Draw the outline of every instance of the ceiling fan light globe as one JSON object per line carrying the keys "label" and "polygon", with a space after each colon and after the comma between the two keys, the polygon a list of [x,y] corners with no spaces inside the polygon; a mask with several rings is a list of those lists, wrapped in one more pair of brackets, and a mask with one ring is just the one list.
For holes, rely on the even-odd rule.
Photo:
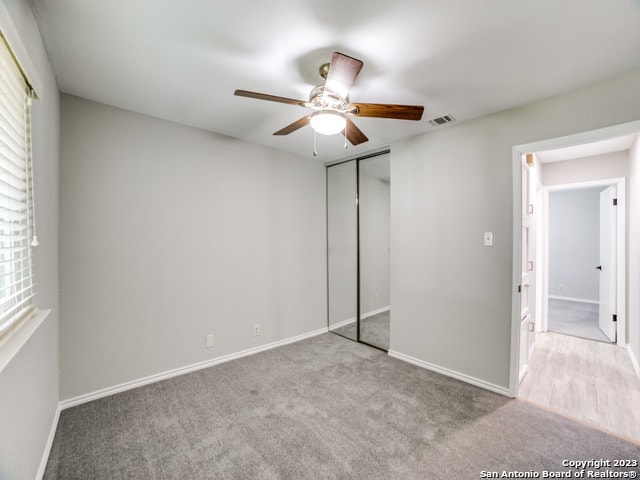
{"label": "ceiling fan light globe", "polygon": [[318,133],[324,135],[333,135],[339,133],[345,129],[346,121],[344,115],[336,112],[324,112],[320,111],[312,114],[310,121],[311,127]]}

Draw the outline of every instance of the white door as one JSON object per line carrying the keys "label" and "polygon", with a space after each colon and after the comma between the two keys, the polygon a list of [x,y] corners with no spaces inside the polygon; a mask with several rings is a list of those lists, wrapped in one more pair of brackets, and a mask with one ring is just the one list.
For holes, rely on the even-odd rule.
{"label": "white door", "polygon": [[600,266],[596,266],[599,270],[599,327],[612,342],[616,342],[616,324],[613,319],[616,312],[616,232],[617,228],[616,219],[616,207],[614,203],[616,196],[616,186],[612,185],[600,193]]}
{"label": "white door", "polygon": [[535,228],[534,205],[532,194],[535,190],[532,172],[527,162],[523,160],[522,167],[522,213],[521,262],[520,303],[519,381],[521,381],[526,373],[535,337],[534,328],[535,300],[535,273],[534,269],[535,247]]}
{"label": "white door", "polygon": [[522,272],[520,288],[520,324],[519,369],[519,382],[523,379],[528,367],[529,355],[532,332],[530,327],[532,318],[530,307],[530,293],[531,281],[528,269],[529,233],[529,228],[525,225],[522,230]]}

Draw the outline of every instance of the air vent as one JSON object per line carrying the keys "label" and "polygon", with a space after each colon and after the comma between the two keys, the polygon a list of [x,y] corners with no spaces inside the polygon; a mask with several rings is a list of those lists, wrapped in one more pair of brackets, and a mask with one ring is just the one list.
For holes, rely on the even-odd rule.
{"label": "air vent", "polygon": [[445,115],[440,117],[429,120],[428,123],[432,126],[436,127],[455,122],[455,118],[450,115]]}

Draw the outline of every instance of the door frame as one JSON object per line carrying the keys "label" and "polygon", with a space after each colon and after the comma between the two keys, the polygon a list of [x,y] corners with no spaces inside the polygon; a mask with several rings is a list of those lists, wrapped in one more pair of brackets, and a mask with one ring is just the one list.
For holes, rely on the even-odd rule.
{"label": "door frame", "polygon": [[[533,152],[557,149],[585,144],[640,132],[640,120],[627,123],[526,144],[512,146],[513,223],[512,284],[511,340],[509,375],[509,395],[517,398],[518,388],[519,345],[520,341],[519,335],[520,313],[518,286],[521,278],[521,233],[522,227],[521,192],[521,162],[522,156]],[[619,326],[618,345],[623,345],[626,340],[626,280],[623,276],[622,287],[618,289],[618,301],[624,298],[623,308],[619,310],[618,318]],[[626,221],[626,201],[618,212],[618,219],[622,215],[623,222]],[[622,249],[622,265],[618,262],[624,273],[626,249]],[[625,245],[626,239],[623,234],[622,239]],[[618,242],[622,241],[619,234]],[[617,277],[620,278],[620,270]]]}

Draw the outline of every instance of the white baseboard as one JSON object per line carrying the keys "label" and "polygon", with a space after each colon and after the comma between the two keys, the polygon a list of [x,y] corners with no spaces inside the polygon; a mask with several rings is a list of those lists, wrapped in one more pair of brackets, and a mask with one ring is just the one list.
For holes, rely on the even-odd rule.
{"label": "white baseboard", "polygon": [[390,350],[388,353],[391,357],[401,360],[437,373],[460,380],[464,382],[508,397],[512,397],[512,395],[508,388],[496,385],[474,377],[439,366],[415,358],[395,351]]}
{"label": "white baseboard", "polygon": [[58,424],[61,411],[60,403],[58,404],[52,423],[49,434],[43,453],[41,460],[36,476],[36,480],[40,480],[43,478],[50,454]]}
{"label": "white baseboard", "polygon": [[231,354],[226,355],[205,361],[153,375],[99,390],[72,398],[64,400],[59,403],[59,409],[62,410],[101,398],[163,380],[195,371],[251,355],[322,334],[328,332],[327,327],[303,334]]}
{"label": "white baseboard", "polygon": [[390,306],[387,306],[361,314],[361,319],[367,318],[390,310]]}
{"label": "white baseboard", "polygon": [[334,330],[351,324],[356,322],[356,319],[357,318],[353,317],[330,325],[330,330]]}
{"label": "white baseboard", "polygon": [[563,300],[577,302],[595,304],[599,304],[599,301],[597,300],[588,299],[572,297],[559,296],[555,295],[549,295],[548,298],[551,299]]}
{"label": "white baseboard", "polygon": [[[352,317],[345,320],[336,323],[331,325],[329,329],[334,330],[343,327],[356,322],[356,317]],[[387,306],[361,314],[361,320],[390,310],[390,306]]]}
{"label": "white baseboard", "polygon": [[626,348],[629,354],[630,359],[634,369],[637,375],[640,377],[640,364],[633,351],[633,350],[630,345],[626,344]]}

